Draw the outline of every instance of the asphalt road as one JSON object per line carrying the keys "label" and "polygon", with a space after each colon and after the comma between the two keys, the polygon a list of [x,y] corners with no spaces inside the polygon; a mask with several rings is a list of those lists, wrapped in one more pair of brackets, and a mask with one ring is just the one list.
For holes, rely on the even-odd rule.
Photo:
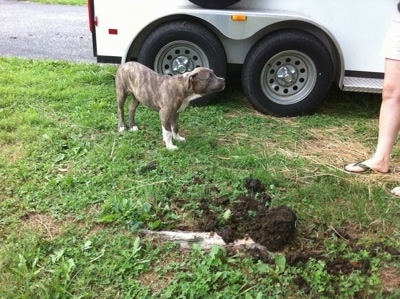
{"label": "asphalt road", "polygon": [[32,58],[33,59],[44,59],[61,60],[79,62],[97,62],[93,54],[91,34],[88,23],[87,7],[56,5],[48,5],[12,0],[0,0],[0,56]]}

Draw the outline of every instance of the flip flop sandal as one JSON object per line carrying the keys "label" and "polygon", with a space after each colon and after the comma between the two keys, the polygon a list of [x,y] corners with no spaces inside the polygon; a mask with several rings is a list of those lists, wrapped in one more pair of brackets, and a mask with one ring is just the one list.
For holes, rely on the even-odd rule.
{"label": "flip flop sandal", "polygon": [[388,172],[383,172],[377,171],[366,165],[360,162],[353,164],[353,166],[355,166],[359,167],[363,170],[358,171],[345,169],[347,168],[345,167],[352,164],[348,164],[344,165],[344,171],[350,173],[360,174],[364,174],[369,172],[374,171],[379,173],[386,174],[390,172],[390,170],[386,171]]}

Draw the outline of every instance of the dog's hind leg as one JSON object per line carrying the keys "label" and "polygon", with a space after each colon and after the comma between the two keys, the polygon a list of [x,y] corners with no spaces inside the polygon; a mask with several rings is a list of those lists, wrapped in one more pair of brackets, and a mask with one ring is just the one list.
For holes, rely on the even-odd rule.
{"label": "dog's hind leg", "polygon": [[118,115],[119,120],[118,127],[118,131],[121,132],[125,131],[126,126],[125,122],[124,113],[124,106],[127,95],[125,91],[122,89],[118,88],[118,82],[117,84],[116,93],[117,97]]}
{"label": "dog's hind leg", "polygon": [[138,128],[135,122],[135,113],[137,108],[139,104],[139,102],[133,95],[133,100],[129,108],[129,127],[130,131],[138,131]]}

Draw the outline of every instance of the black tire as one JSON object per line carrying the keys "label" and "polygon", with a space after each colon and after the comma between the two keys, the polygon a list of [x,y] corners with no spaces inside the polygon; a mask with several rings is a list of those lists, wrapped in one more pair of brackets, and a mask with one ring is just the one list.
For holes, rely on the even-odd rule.
{"label": "black tire", "polygon": [[249,52],[244,63],[242,73],[242,85],[249,102],[261,113],[282,116],[295,116],[309,113],[321,104],[332,83],[333,68],[331,56],[322,42],[313,35],[299,30],[282,30],[265,37],[256,44]]}
{"label": "black tire", "polygon": [[240,1],[241,0],[188,0],[191,2],[197,5],[205,8],[218,9],[227,7],[236,3]]}
{"label": "black tire", "polygon": [[[217,76],[226,78],[226,73],[227,61],[225,51],[222,44],[212,31],[196,22],[186,21],[174,21],[161,25],[150,33],[145,40],[140,50],[138,57],[139,62],[153,69],[159,73],[170,75],[181,74],[185,72],[190,71],[197,67],[207,67],[213,70]],[[215,95],[209,95],[195,100],[191,104],[200,106],[208,103]]]}

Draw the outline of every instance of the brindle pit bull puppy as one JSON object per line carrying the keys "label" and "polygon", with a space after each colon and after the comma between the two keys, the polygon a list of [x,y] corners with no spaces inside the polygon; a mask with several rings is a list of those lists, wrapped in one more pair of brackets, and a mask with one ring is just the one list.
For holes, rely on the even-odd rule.
{"label": "brindle pit bull puppy", "polygon": [[179,128],[178,119],[179,113],[185,109],[191,101],[205,95],[223,90],[225,87],[225,79],[217,77],[211,69],[201,67],[197,68],[190,72],[175,76],[161,75],[141,64],[136,62],[127,62],[119,67],[115,78],[118,108],[119,126],[119,132],[123,132],[126,127],[124,119],[124,103],[129,93],[133,95],[133,100],[129,108],[129,127],[130,131],[137,131],[138,128],[135,122],[135,113],[139,103],[159,112],[162,126],[163,139],[168,150],[174,150],[178,148],[172,143],[172,139],[179,141],[185,141],[185,138],[179,135]]}

